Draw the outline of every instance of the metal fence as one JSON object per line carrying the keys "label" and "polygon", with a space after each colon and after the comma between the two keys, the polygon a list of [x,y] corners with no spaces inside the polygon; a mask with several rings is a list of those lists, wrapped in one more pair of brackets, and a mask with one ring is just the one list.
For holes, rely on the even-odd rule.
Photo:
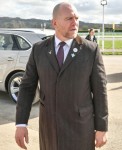
{"label": "metal fence", "polygon": [[[100,33],[96,33],[96,35],[95,35],[97,38],[98,44],[102,52],[112,52],[114,54],[116,52],[122,52],[122,33],[118,33],[110,32],[109,33],[105,33],[104,38],[104,49],[102,49],[102,34]],[[81,37],[85,38],[86,37],[88,33],[80,33]]]}

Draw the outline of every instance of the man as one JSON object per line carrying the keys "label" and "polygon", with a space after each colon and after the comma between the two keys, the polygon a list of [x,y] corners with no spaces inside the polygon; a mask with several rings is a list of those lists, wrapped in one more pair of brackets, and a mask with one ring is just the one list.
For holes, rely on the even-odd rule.
{"label": "man", "polygon": [[52,23],[55,29],[55,35],[52,37],[42,42],[35,44],[34,46],[27,65],[26,71],[21,84],[20,89],[17,107],[16,120],[17,128],[15,137],[17,143],[21,148],[26,149],[24,138],[27,144],[28,142],[28,132],[26,127],[24,127],[28,122],[29,115],[38,80],[40,84],[40,105],[39,124],[39,128],[40,150],[95,150],[95,146],[100,147],[104,145],[107,140],[106,136],[107,126],[107,121],[108,111],[107,106],[106,83],[106,77],[103,63],[101,55],[96,43],[81,39],[77,34],[79,25],[78,14],[76,10],[73,6],[68,3],[63,2],[55,6],[53,13],[53,18]]}

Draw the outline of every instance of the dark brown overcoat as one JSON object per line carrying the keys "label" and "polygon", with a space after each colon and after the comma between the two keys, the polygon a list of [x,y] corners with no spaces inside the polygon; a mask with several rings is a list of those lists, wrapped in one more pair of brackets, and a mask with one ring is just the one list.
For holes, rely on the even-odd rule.
{"label": "dark brown overcoat", "polygon": [[60,71],[56,58],[54,47],[54,36],[42,42],[34,44],[34,46],[27,65],[25,74],[23,80],[21,84],[17,107],[16,120],[17,124],[27,123],[29,116],[34,95],[37,85],[39,79],[40,87],[40,98],[41,96],[40,105],[39,124],[40,146],[40,150],[95,150],[94,141],[94,130],[107,131],[107,122],[108,112],[107,105],[106,82],[106,77],[103,63],[101,55],[99,50],[97,44],[78,37],[74,39],[71,48],[63,66]]}

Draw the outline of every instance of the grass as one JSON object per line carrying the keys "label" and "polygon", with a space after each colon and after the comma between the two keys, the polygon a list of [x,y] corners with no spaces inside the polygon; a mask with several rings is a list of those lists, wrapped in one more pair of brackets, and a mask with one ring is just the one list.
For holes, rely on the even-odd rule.
{"label": "grass", "polygon": [[[107,49],[113,49],[113,41],[109,40],[105,40],[104,43],[104,48]],[[122,40],[115,40],[114,43],[114,48],[117,49],[122,49]],[[100,40],[99,43],[99,47],[102,48],[102,40]]]}
{"label": "grass", "polygon": [[122,55],[122,52],[113,52],[115,53],[111,52],[102,52],[103,55],[114,55],[112,54],[117,55]]}
{"label": "grass", "polygon": [[[105,33],[104,47],[105,51],[103,52],[102,53],[102,54],[107,55],[114,55],[112,54],[117,55],[122,55],[122,32],[117,33],[119,32],[107,32],[109,33]],[[102,48],[102,33],[101,33],[97,35],[97,32],[96,35],[97,36],[99,35],[100,36],[99,41],[99,46],[101,50]],[[80,33],[80,35],[85,37],[88,33]],[[113,35],[114,37],[114,44],[113,41]],[[110,36],[112,37],[109,37]]]}

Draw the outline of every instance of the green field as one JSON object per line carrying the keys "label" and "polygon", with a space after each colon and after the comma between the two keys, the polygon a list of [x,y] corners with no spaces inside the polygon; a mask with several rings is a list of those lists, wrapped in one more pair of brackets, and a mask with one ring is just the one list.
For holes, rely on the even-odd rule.
{"label": "green field", "polygon": [[[105,40],[104,43],[104,49],[112,49],[113,47],[113,41],[109,40]],[[122,49],[122,40],[115,40],[114,43],[114,48],[117,49]],[[102,48],[102,40],[100,40],[99,43],[99,47]]]}
{"label": "green field", "polygon": [[[114,55],[112,54],[118,55],[122,55],[122,32],[110,32],[103,34],[105,35],[104,38],[104,49],[105,51],[101,53],[108,55]],[[102,48],[102,33],[97,33],[95,34],[98,40],[99,46],[101,50]],[[80,36],[87,37],[85,36],[89,33],[79,33]],[[113,41],[113,36],[114,38],[114,44]]]}
{"label": "green field", "polygon": [[122,52],[100,52],[104,55],[122,55]]}

